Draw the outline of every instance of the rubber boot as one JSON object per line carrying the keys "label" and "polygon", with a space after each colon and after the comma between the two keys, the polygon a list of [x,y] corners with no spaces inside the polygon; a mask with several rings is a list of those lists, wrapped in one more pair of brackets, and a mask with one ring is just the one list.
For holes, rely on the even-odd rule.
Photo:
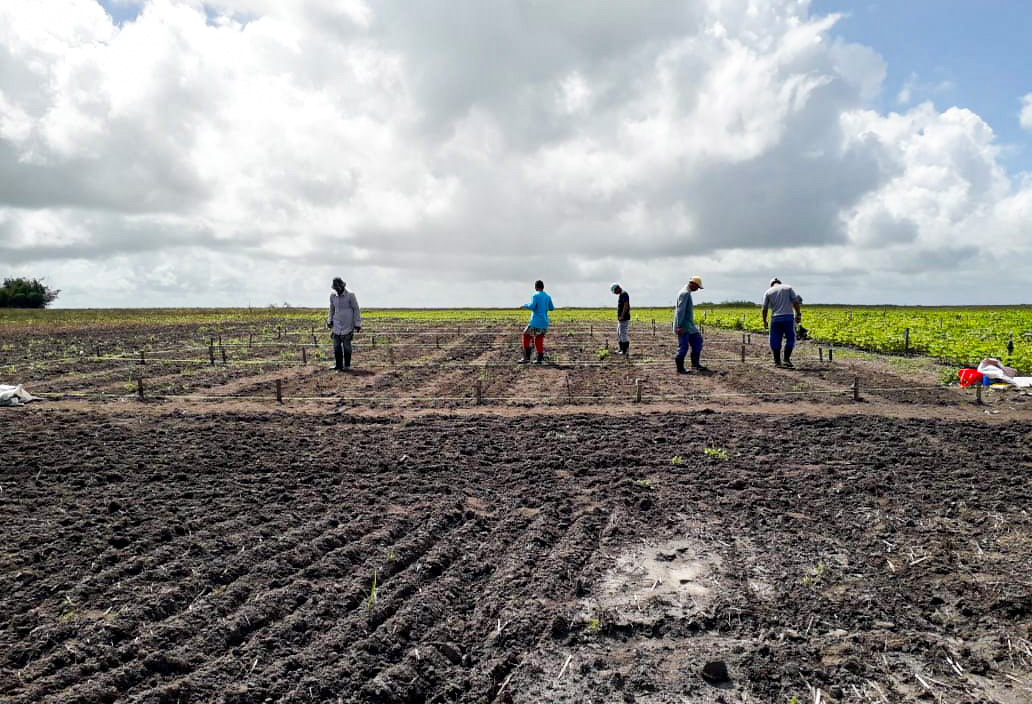
{"label": "rubber boot", "polygon": [[[544,357],[544,353],[542,352],[538,352],[537,355],[536,359],[535,364],[539,365],[543,363]],[[529,357],[529,353],[528,351],[528,355]]]}
{"label": "rubber boot", "polygon": [[774,359],[774,363],[775,367],[782,367],[781,353],[780,349],[776,350],[772,350],[773,357]]}
{"label": "rubber boot", "polygon": [[674,357],[677,371],[678,374],[686,374],[688,373],[684,366],[684,362],[685,356],[679,355]]}
{"label": "rubber boot", "polygon": [[531,359],[531,353],[532,348],[528,347],[523,348],[523,357],[519,361],[520,364],[526,364],[530,363]]}
{"label": "rubber boot", "polygon": [[343,367],[344,371],[350,371],[351,367],[352,353],[344,350],[343,355]]}
{"label": "rubber boot", "polygon": [[794,369],[794,365],[792,363],[790,358],[791,356],[791,350],[786,348],[784,356],[784,360],[783,367],[790,369]]}
{"label": "rubber boot", "polygon": [[621,354],[625,356],[628,356],[629,340],[624,342],[620,342],[620,346]]}
{"label": "rubber boot", "polygon": [[343,364],[342,347],[335,342],[333,346],[334,348],[334,365],[333,369],[336,371],[343,371],[344,367]]}

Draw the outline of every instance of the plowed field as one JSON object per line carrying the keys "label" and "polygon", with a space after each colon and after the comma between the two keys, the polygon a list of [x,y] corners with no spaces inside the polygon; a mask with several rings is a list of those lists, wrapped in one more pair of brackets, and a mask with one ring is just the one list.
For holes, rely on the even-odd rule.
{"label": "plowed field", "polygon": [[[831,365],[803,347],[797,372],[769,369],[757,344],[743,365],[739,337],[708,333],[711,374],[675,377],[660,338],[639,357],[587,365],[583,351],[537,368],[511,365],[512,350],[488,343],[480,350],[433,342],[365,350],[357,373],[337,374],[298,362],[226,379],[210,377],[213,401],[172,394],[139,402],[131,392],[80,400],[55,393],[22,409],[0,409],[3,467],[0,471],[0,700],[14,702],[640,702],[991,702],[1021,704],[1032,700],[1032,421],[1020,393],[987,392],[987,406],[975,406],[972,393],[940,386],[915,362],[839,357]],[[274,379],[314,400],[267,398]],[[700,672],[711,661],[726,665],[728,682],[708,682]],[[82,364],[69,365],[68,388],[82,389]],[[482,405],[456,391],[481,381]],[[61,381],[39,369],[32,392]],[[867,391],[855,402],[848,386],[858,375]],[[634,403],[635,380],[648,378],[644,400]]]}

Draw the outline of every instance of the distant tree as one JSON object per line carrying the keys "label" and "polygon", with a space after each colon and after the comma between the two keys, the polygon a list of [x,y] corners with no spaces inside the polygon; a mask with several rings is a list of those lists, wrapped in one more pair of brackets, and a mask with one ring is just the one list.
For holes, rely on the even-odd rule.
{"label": "distant tree", "polygon": [[43,282],[37,279],[17,278],[6,278],[0,290],[0,307],[15,308],[45,308],[58,297],[60,291],[48,288]]}

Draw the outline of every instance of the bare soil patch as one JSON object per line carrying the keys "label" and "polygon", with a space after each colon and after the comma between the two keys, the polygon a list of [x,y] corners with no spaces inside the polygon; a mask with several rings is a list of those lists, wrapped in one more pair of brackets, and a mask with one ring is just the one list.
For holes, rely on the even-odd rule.
{"label": "bare soil patch", "polygon": [[[1024,421],[983,422],[856,415],[759,414],[728,411],[585,413],[399,415],[163,408],[92,413],[42,404],[4,413],[0,587],[5,607],[0,639],[0,698],[14,702],[266,702],[600,702],[812,701],[817,688],[828,702],[894,701],[1025,702],[1032,698],[1031,425]],[[731,681],[714,686],[699,675],[706,662],[724,661]]]}

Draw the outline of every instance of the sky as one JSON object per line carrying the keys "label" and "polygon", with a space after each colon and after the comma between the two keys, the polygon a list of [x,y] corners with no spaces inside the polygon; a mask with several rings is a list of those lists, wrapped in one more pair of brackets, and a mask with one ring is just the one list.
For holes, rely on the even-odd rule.
{"label": "sky", "polygon": [[596,0],[589,2],[530,0],[4,0],[0,5],[0,276],[42,277],[61,293],[54,307],[322,306],[334,275],[343,277],[365,307],[515,307],[527,301],[540,277],[558,306],[615,306],[608,284],[619,281],[637,305],[669,305],[691,275],[703,277],[702,301],[759,300],[773,275],[793,285],[807,302],[947,305],[1032,303],[1032,75],[1027,72],[1032,12],[1022,2],[779,0]]}

